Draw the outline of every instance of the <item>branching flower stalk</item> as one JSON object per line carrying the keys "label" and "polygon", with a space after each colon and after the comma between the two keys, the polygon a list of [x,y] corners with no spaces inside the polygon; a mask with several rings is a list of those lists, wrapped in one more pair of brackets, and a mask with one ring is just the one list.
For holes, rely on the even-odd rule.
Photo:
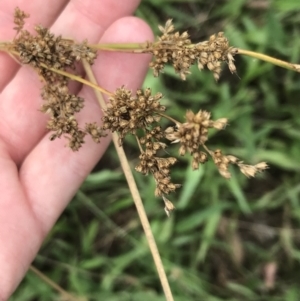
{"label": "branching flower stalk", "polygon": [[[155,239],[153,235],[149,221],[146,213],[135,181],[128,161],[125,153],[123,147],[119,145],[119,136],[116,132],[112,134],[113,142],[119,158],[126,179],[133,199],[145,234],[159,277],[165,295],[167,301],[174,301],[172,293],[161,259]],[[83,65],[86,72],[87,76],[94,85],[98,85],[96,79],[89,64],[85,61],[83,61]],[[102,109],[107,109],[107,105],[104,100],[99,90],[95,89],[95,94]]]}
{"label": "branching flower stalk", "polygon": [[[236,165],[242,173],[249,177],[253,176],[267,168],[267,164],[263,162],[253,165],[244,164],[243,161],[231,155],[225,155],[220,149],[212,150],[207,146],[209,130],[213,128],[219,130],[225,129],[227,122],[226,118],[211,120],[211,113],[200,109],[197,113],[187,110],[184,123],[177,121],[166,113],[167,108],[161,103],[163,96],[160,92],[153,94],[150,88],[144,89],[138,89],[135,93],[122,86],[111,92],[88,80],[82,78],[76,74],[76,62],[84,61],[91,65],[97,57],[96,45],[89,45],[86,40],[81,43],[52,34],[48,29],[40,25],[35,27],[35,35],[22,28],[28,15],[17,8],[15,12],[15,25],[16,35],[12,42],[4,42],[0,44],[1,48],[11,54],[22,64],[27,64],[34,68],[44,84],[41,95],[44,101],[41,111],[49,115],[47,127],[51,132],[50,141],[64,136],[67,140],[67,144],[72,150],[77,151],[82,147],[86,135],[90,135],[95,142],[99,143],[102,137],[106,136],[109,132],[118,132],[118,143],[120,147],[127,135],[134,135],[137,139],[140,151],[139,162],[134,170],[145,175],[152,175],[156,184],[154,194],[162,198],[165,204],[165,208],[167,215],[175,206],[167,199],[168,195],[178,189],[181,185],[171,181],[171,168],[178,160],[174,157],[162,157],[163,150],[167,147],[167,139],[173,143],[179,143],[179,155],[183,156],[187,153],[192,156],[192,169],[197,169],[210,157],[223,177],[230,178],[229,165]],[[221,63],[226,62],[231,72],[235,72],[234,55],[238,53],[238,49],[229,45],[229,42],[222,32],[211,36],[207,41],[192,44],[187,32],[182,33],[176,32],[172,20],[168,20],[164,26],[158,26],[162,34],[153,44],[149,42],[132,44],[102,44],[103,49],[130,51],[154,54],[150,66],[153,70],[154,76],[158,76],[163,70],[166,63],[171,63],[182,80],[186,80],[191,65],[196,63],[200,70],[205,67],[213,73],[214,78],[218,81],[221,71]],[[107,106],[103,111],[102,124],[98,125],[95,121],[87,122],[84,127],[79,125],[76,116],[84,108],[84,99],[70,92],[68,86],[69,80],[75,80],[91,87],[109,96]],[[164,130],[160,124],[162,117],[175,124]]]}
{"label": "branching flower stalk", "polygon": [[[116,43],[106,44],[88,44],[92,49],[105,51],[109,51],[139,53],[145,53],[150,52],[155,50],[156,43],[152,44],[151,48],[149,47],[149,43],[138,44],[136,43]],[[243,55],[251,57],[286,69],[298,72],[300,72],[300,64],[295,64],[272,57],[261,53],[235,47],[235,55]],[[177,50],[179,49],[169,46],[168,48],[166,45],[166,49],[171,50]],[[146,51],[145,48],[149,48]],[[1,43],[0,48],[1,50]],[[193,46],[193,44],[190,45]]]}

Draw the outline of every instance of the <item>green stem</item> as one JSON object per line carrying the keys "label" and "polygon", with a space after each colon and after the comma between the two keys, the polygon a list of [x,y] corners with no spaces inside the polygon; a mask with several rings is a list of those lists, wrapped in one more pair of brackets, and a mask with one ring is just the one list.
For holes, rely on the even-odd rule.
{"label": "green stem", "polygon": [[[124,52],[145,53],[152,51],[156,49],[156,45],[160,45],[160,49],[176,50],[180,49],[171,41],[165,41],[163,42],[156,42],[134,43],[112,43],[94,44],[90,44],[87,46],[96,50],[109,51]],[[191,48],[195,45],[190,45]]]}
{"label": "green stem", "polygon": [[147,47],[147,43],[104,43],[102,44],[89,44],[88,46],[93,49],[100,50],[108,51],[127,52],[131,52],[140,53],[144,52],[146,47]]}
{"label": "green stem", "polygon": [[[93,44],[89,44],[89,48],[90,47],[96,50],[119,52],[142,53],[149,52],[155,48],[155,45],[159,42],[150,43],[146,42],[144,43],[113,43]],[[294,64],[281,60],[275,58],[261,53],[256,52],[243,49],[237,48],[237,54],[245,55],[267,62],[293,71],[300,72],[300,64]],[[12,42],[8,41],[2,41],[0,44],[0,51],[10,52],[15,55],[18,55],[13,51],[9,50],[8,47]],[[169,49],[177,49],[172,42],[168,46],[168,41],[164,41],[163,46]],[[194,44],[188,46],[190,47],[194,47]],[[101,91],[107,94],[108,92]],[[86,82],[83,84],[87,84]]]}
{"label": "green stem", "polygon": [[237,54],[247,55],[248,56],[267,62],[281,67],[284,68],[298,72],[300,72],[300,65],[298,64],[294,64],[284,61],[280,60],[270,56],[260,53],[247,50],[243,49],[237,48]]}

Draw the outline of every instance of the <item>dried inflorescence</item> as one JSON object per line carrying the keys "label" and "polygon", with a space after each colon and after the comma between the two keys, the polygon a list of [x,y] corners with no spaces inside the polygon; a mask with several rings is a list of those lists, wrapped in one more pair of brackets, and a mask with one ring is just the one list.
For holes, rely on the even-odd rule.
{"label": "dried inflorescence", "polygon": [[[84,98],[69,92],[69,78],[59,74],[58,70],[76,70],[76,62],[84,60],[92,65],[96,57],[96,51],[90,48],[87,41],[78,44],[71,40],[56,36],[47,29],[41,26],[36,26],[34,35],[24,29],[24,19],[29,16],[17,8],[15,12],[16,36],[10,46],[9,52],[17,55],[21,63],[30,65],[38,72],[44,84],[41,94],[44,101],[41,111],[51,116],[46,126],[52,133],[50,137],[51,140],[65,136],[71,149],[77,151],[82,145],[87,134],[97,143],[106,135],[107,130],[118,133],[120,146],[127,134],[135,135],[140,151],[139,162],[134,169],[144,175],[152,174],[156,184],[155,195],[163,198],[167,215],[175,206],[165,197],[182,185],[173,183],[170,176],[172,167],[178,160],[173,157],[164,158],[160,155],[167,146],[164,139],[180,144],[179,155],[183,156],[188,152],[192,157],[192,169],[198,169],[200,164],[204,164],[210,156],[223,177],[230,178],[229,166],[235,164],[245,176],[251,177],[267,168],[267,164],[263,162],[253,165],[248,165],[234,156],[224,154],[218,149],[214,151],[210,150],[207,145],[209,129],[223,130],[227,124],[227,118],[212,120],[209,112],[200,110],[196,114],[189,110],[186,112],[184,124],[179,122],[165,114],[166,107],[160,103],[162,97],[161,93],[152,94],[151,89],[138,89],[135,94],[123,86],[111,93],[105,110],[103,110],[102,125],[98,125],[94,122],[85,124],[85,128],[80,128],[75,115],[84,107]],[[221,62],[227,62],[231,72],[236,72],[233,56],[236,52],[236,48],[230,47],[227,39],[222,32],[211,36],[208,41],[192,44],[187,32],[182,33],[176,32],[170,19],[164,27],[158,26],[163,35],[154,43],[148,43],[144,52],[149,52],[153,54],[154,58],[150,65],[156,77],[163,71],[165,64],[171,63],[181,78],[185,80],[191,65],[197,63],[200,70],[206,67],[214,73],[214,78],[218,81],[221,70]],[[164,130],[159,123],[163,116],[175,125]]]}
{"label": "dried inflorescence", "polygon": [[29,17],[29,14],[27,14],[23,11],[16,7],[14,14],[14,24],[16,25],[13,29],[17,31],[17,33],[23,29],[25,23],[24,19]]}
{"label": "dried inflorescence", "polygon": [[51,141],[64,135],[67,138],[69,147],[75,151],[79,149],[84,142],[84,136],[89,133],[95,142],[99,142],[100,138],[104,136],[103,131],[93,124],[87,124],[84,130],[80,128],[75,116],[84,106],[84,99],[71,93],[68,86],[69,78],[50,70],[51,68],[64,71],[68,69],[75,70],[75,63],[83,59],[92,65],[96,57],[96,51],[88,47],[87,40],[80,43],[76,43],[72,40],[68,39],[64,39],[60,36],[56,36],[47,29],[39,25],[35,27],[35,35],[23,29],[24,23],[24,19],[29,16],[16,7],[14,18],[17,34],[10,47],[10,52],[18,54],[18,58],[22,64],[29,64],[38,72],[44,84],[41,95],[44,102],[42,106],[41,111],[50,115],[50,119],[47,124],[47,128],[54,133],[50,137]]}
{"label": "dried inflorescence", "polygon": [[94,142],[99,143],[100,143],[100,138],[102,137],[106,137],[107,135],[103,129],[103,128],[96,124],[98,123],[94,122],[92,123],[86,123],[85,130],[86,133],[90,134],[90,135],[94,141]]}
{"label": "dried inflorescence", "polygon": [[74,68],[75,62],[86,58],[91,65],[96,57],[96,52],[87,46],[87,42],[85,41],[79,45],[72,40],[68,39],[64,39],[60,36],[56,36],[47,29],[40,25],[36,25],[35,28],[35,36],[26,30],[20,30],[13,43],[13,51],[18,52],[21,63],[30,65],[40,71],[46,81],[51,82],[56,80],[57,74],[52,72],[50,73],[52,76],[47,77],[47,73],[43,72],[45,65],[49,68],[54,68],[60,70],[65,70],[68,68]]}
{"label": "dried inflorescence", "polygon": [[108,129],[112,131],[112,132],[117,131],[120,137],[120,146],[126,134],[136,134],[137,129],[145,129],[155,123],[159,122],[161,117],[158,113],[164,112],[166,108],[159,103],[160,99],[162,98],[162,94],[158,93],[154,95],[151,94],[151,89],[137,90],[136,95],[132,95],[132,92],[123,87],[117,89],[113,95],[109,98],[109,102],[103,118],[103,129],[107,130]]}
{"label": "dried inflorescence", "polygon": [[191,111],[187,111],[186,116],[186,122],[182,124],[177,122],[175,129],[174,127],[170,127],[165,130],[166,138],[174,143],[180,143],[179,155],[183,156],[188,152],[193,156],[192,165],[193,170],[198,169],[200,164],[204,164],[208,159],[208,155],[211,156],[221,175],[228,179],[232,176],[231,175],[228,169],[230,164],[234,164],[238,166],[241,172],[248,177],[254,177],[259,172],[263,171],[268,167],[266,163],[262,162],[255,165],[249,165],[245,164],[236,157],[231,155],[224,155],[220,149],[212,151],[207,147],[206,143],[208,139],[208,132],[209,128],[214,128],[218,130],[221,130],[225,128],[227,124],[227,118],[221,118],[215,121],[210,119],[211,115],[209,112],[200,110],[196,115]]}
{"label": "dried inflorescence", "polygon": [[227,118],[222,118],[215,121],[210,119],[211,115],[209,112],[200,110],[196,115],[192,111],[188,110],[186,114],[186,122],[181,124],[182,123],[176,123],[176,128],[170,127],[165,130],[166,138],[174,143],[180,143],[179,154],[182,156],[186,154],[186,152],[190,153],[193,157],[192,165],[193,169],[198,169],[200,163],[205,163],[207,160],[207,154],[200,150],[200,146],[205,145],[208,138],[208,128],[215,128],[219,130],[224,128],[227,124]]}
{"label": "dried inflorescence", "polygon": [[164,158],[157,156],[157,151],[164,149],[168,146],[160,140],[164,139],[164,134],[160,126],[156,126],[151,130],[146,130],[143,136],[139,140],[141,147],[141,154],[139,157],[140,161],[135,170],[145,175],[150,173],[153,175],[157,185],[155,192],[155,196],[161,196],[165,194],[168,194],[173,191],[181,185],[171,183],[170,176],[170,167],[174,165],[177,161],[177,159],[173,157]]}
{"label": "dried inflorescence", "polygon": [[70,93],[67,85],[67,81],[62,83],[56,83],[51,85],[47,83],[45,85],[42,89],[41,95],[45,102],[42,106],[41,111],[47,113],[51,116],[56,118],[62,116],[68,117],[72,116],[76,113],[80,112],[80,111],[84,106],[84,99],[76,95]]}
{"label": "dried inflorescence", "polygon": [[221,62],[227,62],[230,70],[233,74],[236,70],[233,57],[237,52],[236,48],[230,46],[227,39],[222,32],[210,36],[208,41],[201,42],[193,45],[187,32],[180,33],[175,31],[174,25],[172,24],[172,20],[168,20],[165,25],[165,27],[159,26],[159,28],[162,34],[155,43],[148,43],[147,48],[144,52],[149,52],[153,54],[153,61],[149,64],[153,71],[154,76],[158,76],[163,71],[164,67],[167,63],[172,63],[176,73],[179,73],[182,80],[185,80],[187,75],[190,74],[189,67],[197,62],[199,70],[201,70],[206,66],[209,70],[213,72],[214,78],[218,81],[221,71]]}
{"label": "dried inflorescence", "polygon": [[216,149],[218,150],[212,151],[208,150],[208,151],[222,176],[228,179],[232,176],[231,175],[228,169],[230,164],[234,164],[238,166],[240,170],[245,176],[250,177],[255,177],[256,173],[262,172],[263,171],[268,168],[268,166],[265,162],[261,162],[255,165],[252,165],[244,164],[244,162],[240,160],[236,157],[231,155],[224,155],[220,149]]}
{"label": "dried inflorescence", "polygon": [[86,133],[79,129],[78,123],[74,116],[69,116],[71,117],[60,117],[56,118],[52,117],[48,122],[47,125],[47,129],[52,130],[50,131],[55,132],[50,136],[50,140],[53,140],[61,137],[61,135],[65,134],[69,142],[68,145],[73,151],[78,151],[84,142],[84,138],[86,134]]}
{"label": "dried inflorescence", "polygon": [[196,53],[195,49],[191,45],[191,41],[187,32],[181,34],[178,32],[174,32],[174,27],[171,20],[167,20],[165,27],[159,26],[160,31],[162,32],[162,36],[159,37],[157,42],[148,45],[149,50],[153,55],[153,60],[150,64],[150,66],[153,70],[154,76],[158,76],[160,72],[162,72],[166,63],[172,62],[176,72],[180,73],[182,79],[184,79],[189,72],[189,67],[195,62],[196,58]]}
{"label": "dried inflorescence", "polygon": [[178,184],[171,183],[170,172],[170,167],[176,163],[177,159],[173,157],[163,158],[155,156],[152,151],[148,152],[146,149],[139,157],[140,161],[135,170],[145,175],[152,174],[155,180],[156,184],[155,195],[158,196],[162,196],[170,193],[174,191],[182,185]]}
{"label": "dried inflorescence", "polygon": [[158,155],[159,151],[166,148],[166,144],[161,141],[165,136],[164,132],[158,123],[166,109],[160,102],[163,94],[159,93],[151,95],[151,89],[139,89],[134,96],[131,92],[123,87],[117,89],[113,95],[109,99],[106,110],[104,112],[102,129],[114,131],[118,132],[119,136],[119,144],[122,144],[125,136],[131,134],[135,136],[139,145],[141,153],[139,157],[139,162],[135,168],[135,170],[145,175],[151,174],[154,178],[156,184],[155,195],[163,197],[179,188],[182,185],[172,183],[170,175],[170,168],[178,161],[173,157],[163,158]]}

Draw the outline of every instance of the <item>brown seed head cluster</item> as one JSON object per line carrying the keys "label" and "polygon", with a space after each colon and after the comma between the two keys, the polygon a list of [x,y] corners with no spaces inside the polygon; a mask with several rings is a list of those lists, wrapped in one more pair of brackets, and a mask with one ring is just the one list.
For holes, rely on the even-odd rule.
{"label": "brown seed head cluster", "polygon": [[148,88],[144,90],[139,89],[134,96],[131,91],[127,90],[124,86],[117,89],[113,95],[109,99],[106,110],[104,112],[102,129],[114,131],[118,132],[120,137],[119,144],[121,145],[126,135],[131,134],[135,136],[139,145],[141,153],[139,157],[139,162],[135,170],[145,175],[151,174],[154,178],[156,184],[155,195],[164,197],[182,185],[172,183],[170,175],[170,169],[177,161],[174,157],[164,158],[158,156],[158,152],[166,147],[166,144],[161,141],[165,136],[164,132],[158,123],[161,118],[160,114],[166,110],[165,106],[159,104],[163,94],[159,93],[151,95],[151,90]]}
{"label": "brown seed head cluster", "polygon": [[139,139],[139,141],[141,148],[141,154],[139,157],[140,163],[134,168],[139,172],[145,175],[152,174],[156,183],[155,196],[163,196],[172,192],[177,188],[178,188],[182,185],[172,183],[170,176],[170,169],[177,161],[177,159],[173,157],[166,158],[158,157],[157,152],[162,149],[165,149],[167,145],[161,142],[161,139],[164,138],[164,134],[160,126],[156,126],[151,130],[145,130],[145,134]]}
{"label": "brown seed head cluster", "polygon": [[76,95],[70,93],[66,83],[56,83],[51,85],[46,83],[42,89],[41,95],[45,102],[42,106],[41,111],[47,113],[56,118],[62,116],[68,117],[72,116],[80,111],[84,106],[84,99]]}
{"label": "brown seed head cluster", "polygon": [[268,168],[267,164],[264,161],[255,165],[249,165],[245,164],[236,157],[231,155],[224,155],[221,150],[211,151],[206,145],[208,138],[208,132],[209,128],[214,128],[218,130],[224,129],[227,124],[227,118],[221,118],[214,121],[210,119],[211,115],[209,112],[200,110],[196,115],[191,111],[187,111],[186,116],[186,122],[182,124],[177,122],[176,128],[172,127],[167,128],[165,131],[166,138],[174,143],[180,143],[179,153],[182,157],[187,152],[193,156],[192,165],[193,170],[198,169],[200,164],[204,164],[208,159],[208,155],[210,155],[222,176],[228,179],[232,176],[231,175],[228,169],[230,164],[234,164],[238,166],[241,172],[248,177],[254,177],[258,173]]}
{"label": "brown seed head cluster", "polygon": [[243,161],[239,161],[237,164],[240,170],[245,176],[249,178],[250,177],[255,177],[256,175],[256,173],[263,172],[266,168],[267,170],[268,166],[266,162],[261,162],[254,165],[252,165],[244,164]]}
{"label": "brown seed head cluster", "polygon": [[236,68],[234,64],[234,59],[233,57],[237,52],[236,48],[230,47],[228,39],[225,37],[223,32],[218,32],[220,33],[210,36],[208,41],[202,42],[195,45],[198,55],[197,54],[198,66],[199,70],[201,70],[206,66],[209,70],[213,72],[215,80],[219,79],[221,71],[221,62],[225,60],[228,64],[229,69],[232,73],[236,73]]}
{"label": "brown seed head cluster", "polygon": [[206,66],[209,70],[213,72],[214,78],[218,81],[221,71],[221,62],[226,60],[232,73],[236,71],[233,55],[236,54],[236,49],[229,46],[229,42],[222,32],[220,32],[211,36],[208,41],[195,44],[192,44],[187,31],[181,34],[178,32],[174,32],[175,29],[172,20],[168,20],[164,27],[158,26],[162,34],[155,43],[148,43],[147,48],[145,52],[149,52],[153,54],[153,61],[149,64],[153,71],[154,76],[158,76],[163,71],[164,67],[167,63],[172,63],[176,73],[179,73],[182,80],[185,80],[187,75],[190,74],[189,67],[197,62],[199,70],[201,70]]}
{"label": "brown seed head cluster", "polygon": [[24,23],[24,19],[29,16],[16,7],[14,18],[17,34],[13,41],[11,48],[12,52],[18,54],[18,57],[22,64],[28,64],[34,68],[41,77],[44,84],[41,94],[44,103],[42,106],[41,111],[50,115],[50,119],[47,124],[47,128],[53,132],[49,139],[53,140],[59,138],[63,135],[68,139],[68,146],[75,151],[79,149],[84,142],[84,138],[86,134],[90,134],[94,141],[99,142],[100,138],[104,136],[103,131],[93,123],[86,125],[85,129],[80,129],[75,116],[84,106],[84,99],[71,93],[68,86],[69,79],[48,69],[51,68],[59,70],[75,69],[75,63],[84,59],[92,65],[96,57],[96,51],[88,47],[87,40],[79,44],[69,39],[64,39],[60,36],[56,36],[47,29],[39,25],[35,27],[35,35],[23,29]]}
{"label": "brown seed head cluster", "polygon": [[169,217],[171,211],[172,212],[175,208],[175,207],[173,203],[164,196],[162,197],[165,204],[165,208],[164,209],[168,217]]}
{"label": "brown seed head cluster", "polygon": [[54,68],[60,70],[65,70],[68,68],[74,68],[74,63],[83,59],[86,59],[91,65],[96,57],[96,52],[87,46],[87,42],[85,40],[82,44],[77,44],[72,40],[64,39],[60,36],[56,36],[50,32],[47,28],[42,27],[40,24],[35,27],[36,34],[34,35],[26,30],[20,30],[13,43],[13,50],[19,53],[19,58],[22,64],[29,64],[33,67],[38,69],[47,82],[56,80],[56,74],[51,72],[52,76],[48,77],[47,75],[49,72],[43,72],[44,68],[42,67],[45,65],[50,68]]}
{"label": "brown seed head cluster", "polygon": [[81,147],[84,142],[84,138],[86,134],[86,133],[79,129],[77,120],[73,117],[75,116],[72,116],[68,117],[62,117],[56,118],[52,117],[48,122],[47,125],[47,129],[48,129],[54,132],[50,137],[50,140],[53,140],[57,138],[60,138],[62,134],[66,134],[66,136],[65,136],[68,140],[69,141],[68,145],[72,150],[77,151]]}
{"label": "brown seed head cluster", "polygon": [[86,133],[90,134],[90,135],[94,141],[94,142],[99,143],[100,143],[100,138],[102,137],[106,137],[107,135],[103,129],[103,128],[96,124],[98,123],[94,122],[92,123],[86,123],[85,130]]}
{"label": "brown seed head cluster", "polygon": [[153,151],[154,155],[159,149],[163,149],[167,146],[166,144],[161,142],[161,141],[164,137],[165,136],[161,126],[157,125],[150,130],[144,129],[144,136],[142,136],[139,140],[140,144],[145,147],[148,151]]}
{"label": "brown seed head cluster", "polygon": [[198,149],[205,144],[208,138],[208,128],[224,129],[227,124],[227,119],[225,118],[219,119],[215,121],[210,119],[211,115],[209,112],[200,110],[196,115],[192,111],[188,110],[186,114],[186,122],[182,124],[179,122],[174,130],[174,127],[170,127],[165,130],[166,138],[174,143],[180,143],[179,154],[182,156],[186,154],[186,152],[190,153],[193,157],[192,165],[193,169],[198,169],[200,163],[205,163],[207,159],[207,154]]}
{"label": "brown seed head cluster", "polygon": [[17,31],[17,33],[23,29],[25,23],[24,19],[29,17],[29,14],[27,14],[23,11],[18,8],[20,7],[16,7],[15,9],[14,16],[14,24],[16,25],[13,29]]}
{"label": "brown seed head cluster", "polygon": [[213,160],[219,171],[219,172],[223,177],[228,179],[232,177],[228,169],[230,164],[234,164],[238,166],[240,170],[245,176],[250,177],[255,177],[256,173],[262,172],[263,171],[268,168],[268,166],[265,162],[261,162],[255,165],[251,165],[245,164],[236,157],[231,155],[224,155],[220,149],[218,149],[214,151],[209,151],[210,154],[213,159]]}
{"label": "brown seed head cluster", "polygon": [[152,50],[149,49],[153,56],[153,60],[150,64],[150,66],[153,70],[154,76],[158,76],[160,72],[162,72],[166,63],[172,62],[176,72],[179,73],[182,79],[186,79],[186,74],[190,74],[189,70],[190,66],[194,63],[196,59],[196,55],[195,51],[191,46],[191,41],[187,32],[181,34],[178,32],[173,33],[175,29],[173,23],[172,25],[172,20],[168,20],[165,25],[165,27],[159,25],[159,30],[162,32],[162,36],[159,37],[157,42],[148,46],[149,48],[152,47]]}
{"label": "brown seed head cluster", "polygon": [[135,168],[135,170],[145,175],[152,174],[155,180],[156,184],[155,195],[158,196],[162,196],[170,193],[174,191],[182,185],[178,184],[171,183],[170,172],[170,167],[176,163],[177,159],[173,157],[166,158],[162,158],[154,156],[152,152],[145,151],[139,156],[140,162]]}
{"label": "brown seed head cluster", "polygon": [[103,129],[106,130],[117,131],[120,136],[120,143],[121,145],[126,134],[136,134],[138,129],[144,129],[155,123],[159,122],[160,118],[159,113],[164,112],[166,108],[160,104],[160,99],[162,98],[162,94],[158,93],[154,95],[151,94],[151,89],[137,90],[136,95],[132,95],[131,91],[121,87],[116,90],[112,97],[109,98],[109,102],[107,105],[107,109],[103,118]]}

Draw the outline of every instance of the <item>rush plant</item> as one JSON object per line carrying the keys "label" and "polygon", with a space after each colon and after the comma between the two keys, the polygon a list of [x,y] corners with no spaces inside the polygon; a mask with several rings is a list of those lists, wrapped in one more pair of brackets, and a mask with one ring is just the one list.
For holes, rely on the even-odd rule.
{"label": "rush plant", "polygon": [[[29,65],[40,78],[43,84],[41,96],[44,102],[40,110],[49,117],[46,126],[49,131],[49,142],[61,138],[66,140],[66,146],[75,151],[80,151],[81,147],[85,147],[84,142],[87,135],[91,136],[95,143],[101,143],[101,138],[113,133],[112,137],[137,208],[158,272],[167,300],[174,300],[164,271],[155,241],[127,160],[122,147],[128,135],[134,137],[140,152],[134,171],[154,177],[156,186],[153,193],[163,201],[167,216],[177,207],[169,199],[169,195],[181,187],[180,183],[173,183],[171,176],[173,166],[178,162],[178,158],[166,156],[168,148],[178,144],[178,156],[191,155],[192,170],[198,169],[209,160],[214,163],[221,176],[227,179],[231,177],[230,166],[234,165],[247,177],[253,177],[258,173],[264,171],[268,166],[266,162],[259,162],[253,165],[247,164],[233,154],[227,154],[226,150],[212,149],[209,145],[209,134],[211,130],[224,130],[229,122],[226,117],[214,119],[211,113],[200,108],[196,113],[187,108],[183,120],[177,120],[168,114],[168,109],[163,103],[163,94],[158,91],[153,92],[150,88],[131,91],[122,85],[114,91],[109,91],[98,85],[90,67],[96,59],[98,51],[112,51],[129,52],[137,54],[150,53],[153,58],[149,66],[153,71],[153,76],[157,77],[163,72],[166,65],[171,64],[181,80],[186,81],[191,72],[190,67],[197,64],[199,71],[204,69],[210,71],[217,82],[220,78],[223,65],[227,65],[231,73],[236,74],[234,55],[247,55],[291,70],[300,71],[300,66],[286,62],[258,53],[232,46],[222,32],[211,35],[206,41],[192,43],[188,32],[181,33],[175,30],[172,20],[168,20],[164,26],[158,26],[161,34],[154,42],[123,44],[90,44],[87,40],[80,42],[60,36],[56,36],[47,28],[37,24],[33,33],[23,29],[28,14],[16,7],[14,19],[16,35],[11,41],[0,41],[0,50],[8,53],[22,65]],[[77,81],[94,89],[103,112],[102,120],[86,120],[84,125],[78,121],[78,113],[84,108],[85,100],[70,91],[70,81]],[[78,73],[78,63],[82,63],[88,79],[82,78]],[[107,102],[101,97],[101,93],[109,97]],[[164,127],[163,119],[168,122],[168,126]]]}

